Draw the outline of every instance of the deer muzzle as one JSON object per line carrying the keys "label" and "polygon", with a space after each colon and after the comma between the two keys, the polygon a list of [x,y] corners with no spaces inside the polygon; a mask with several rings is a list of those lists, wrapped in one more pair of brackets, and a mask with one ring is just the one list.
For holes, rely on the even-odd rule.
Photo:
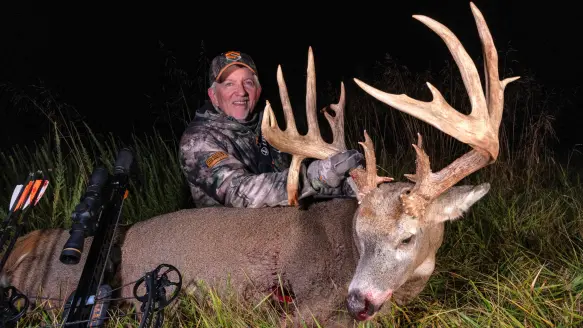
{"label": "deer muzzle", "polygon": [[347,299],[347,308],[349,312],[356,320],[361,321],[366,321],[372,319],[374,316],[381,308],[384,303],[384,301],[390,298],[392,294],[392,290],[390,290],[385,293],[380,297],[374,297],[369,293],[366,294],[361,292],[359,289],[355,289],[350,291]]}

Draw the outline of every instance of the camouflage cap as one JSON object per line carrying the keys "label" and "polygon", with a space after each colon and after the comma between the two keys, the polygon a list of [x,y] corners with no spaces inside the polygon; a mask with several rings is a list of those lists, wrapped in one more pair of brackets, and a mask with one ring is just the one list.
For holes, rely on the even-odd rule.
{"label": "camouflage cap", "polygon": [[257,70],[255,64],[249,55],[238,51],[228,51],[218,55],[212,60],[209,75],[209,80],[211,84],[219,79],[222,73],[229,67],[233,65],[241,65],[246,67],[250,69],[253,73],[257,75]]}

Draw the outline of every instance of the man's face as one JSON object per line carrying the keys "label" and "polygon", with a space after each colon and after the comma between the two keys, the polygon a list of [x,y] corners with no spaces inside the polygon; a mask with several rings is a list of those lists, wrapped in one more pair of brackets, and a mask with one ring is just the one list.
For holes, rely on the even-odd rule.
{"label": "man's face", "polygon": [[223,72],[219,81],[216,85],[215,91],[212,87],[208,89],[208,94],[213,104],[221,109],[224,113],[237,119],[245,119],[253,111],[261,92],[260,86],[255,83],[255,79],[252,71],[245,67],[237,65],[233,65]]}

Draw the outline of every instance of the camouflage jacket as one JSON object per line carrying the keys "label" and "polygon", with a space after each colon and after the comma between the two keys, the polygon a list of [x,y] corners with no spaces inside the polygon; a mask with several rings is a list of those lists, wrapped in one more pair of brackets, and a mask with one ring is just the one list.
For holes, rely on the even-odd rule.
{"label": "camouflage jacket", "polygon": [[[195,117],[184,132],[180,142],[180,161],[196,207],[217,206],[246,207],[287,206],[287,196],[286,185],[290,156],[277,150],[266,142],[260,135],[262,112],[256,113],[247,121],[241,122],[216,110],[209,102],[197,111]],[[305,179],[303,183],[304,187],[300,191],[300,199],[315,193]]]}

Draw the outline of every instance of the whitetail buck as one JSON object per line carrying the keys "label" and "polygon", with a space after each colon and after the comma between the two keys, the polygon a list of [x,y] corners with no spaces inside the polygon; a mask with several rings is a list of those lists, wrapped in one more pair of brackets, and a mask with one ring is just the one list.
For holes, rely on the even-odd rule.
{"label": "whitetail buck", "polygon": [[[218,208],[189,209],[162,215],[135,224],[127,231],[122,248],[121,285],[131,283],[162,262],[172,264],[182,273],[185,289],[190,290],[200,282],[220,290],[219,295],[227,289],[236,292],[240,299],[256,304],[272,293],[285,289],[293,297],[296,319],[328,321],[339,321],[346,309],[356,320],[369,320],[377,314],[385,302],[392,300],[400,304],[408,303],[422,291],[434,269],[436,253],[442,243],[445,221],[457,219],[488,192],[490,184],[453,186],[470,174],[496,161],[499,152],[498,133],[502,115],[504,86],[519,77],[499,80],[497,51],[481,12],[471,2],[471,9],[476,21],[484,52],[486,85],[484,93],[476,67],[454,34],[441,24],[425,16],[413,16],[441,36],[449,48],[459,68],[471,101],[472,111],[468,116],[454,110],[433,86],[428,84],[434,99],[430,102],[423,102],[401,95],[385,93],[355,79],[362,89],[387,105],[419,118],[458,140],[471,146],[471,150],[438,172],[431,172],[429,159],[423,149],[421,135],[414,147],[417,156],[416,173],[406,177],[413,182],[389,182],[391,178],[377,177],[374,149],[371,141],[365,131],[365,141],[361,143],[366,157],[366,169],[355,169],[350,173],[357,196],[356,200],[338,199],[317,203],[303,211],[294,206],[262,209]],[[334,117],[326,115],[333,129],[334,141],[331,145],[323,141],[318,130],[316,115],[315,71],[311,48],[308,55],[306,107],[309,131],[304,137],[296,131],[291,106],[280,66],[277,75],[287,126],[286,131],[279,130],[275,117],[268,102],[262,128],[267,140],[281,150],[293,154],[293,161],[289,171],[288,190],[290,204],[295,205],[298,171],[301,160],[305,158],[324,158],[345,149],[343,130],[344,86],[338,103],[331,106],[336,113]],[[132,285],[123,289],[123,297],[132,297]]]}
{"label": "whitetail buck", "polygon": [[[429,159],[423,149],[421,135],[414,147],[417,156],[416,173],[407,177],[412,183],[388,183],[391,178],[377,177],[374,149],[371,141],[365,131],[365,142],[361,143],[366,156],[366,170],[356,169],[351,172],[358,200],[334,200],[317,204],[304,211],[294,207],[251,209],[223,208],[190,209],[163,215],[136,224],[127,231],[122,251],[121,283],[133,281],[151,267],[161,262],[172,264],[182,272],[187,284],[201,280],[214,287],[221,288],[227,284],[246,299],[256,302],[262,299],[282,282],[295,298],[298,314],[309,321],[311,315],[323,319],[346,307],[355,319],[364,320],[372,318],[386,301],[392,299],[400,303],[407,303],[422,290],[434,269],[436,253],[442,242],[445,221],[457,219],[489,191],[489,184],[453,187],[461,179],[495,161],[499,151],[498,133],[503,109],[503,91],[506,85],[518,77],[499,81],[497,52],[481,12],[471,4],[484,51],[486,75],[486,91],[484,95],[478,72],[470,57],[453,33],[439,23],[425,16],[413,16],[434,31],[445,41],[459,67],[470,98],[472,112],[466,116],[453,109],[433,86],[428,84],[434,99],[430,102],[422,102],[403,95],[393,95],[375,89],[356,79],[356,83],[365,91],[384,103],[420,119],[474,148],[437,173],[431,172]],[[311,47],[308,56],[306,105],[308,133],[301,136],[296,129],[291,106],[280,66],[277,75],[287,129],[281,132],[268,102],[261,128],[267,140],[282,151],[294,154],[288,177],[289,204],[296,205],[298,171],[304,158],[322,159],[345,149],[343,128],[344,103],[344,86],[338,103],[331,106],[336,115],[325,115],[332,126],[334,141],[330,144],[323,141],[317,125],[316,108],[315,71]]]}

